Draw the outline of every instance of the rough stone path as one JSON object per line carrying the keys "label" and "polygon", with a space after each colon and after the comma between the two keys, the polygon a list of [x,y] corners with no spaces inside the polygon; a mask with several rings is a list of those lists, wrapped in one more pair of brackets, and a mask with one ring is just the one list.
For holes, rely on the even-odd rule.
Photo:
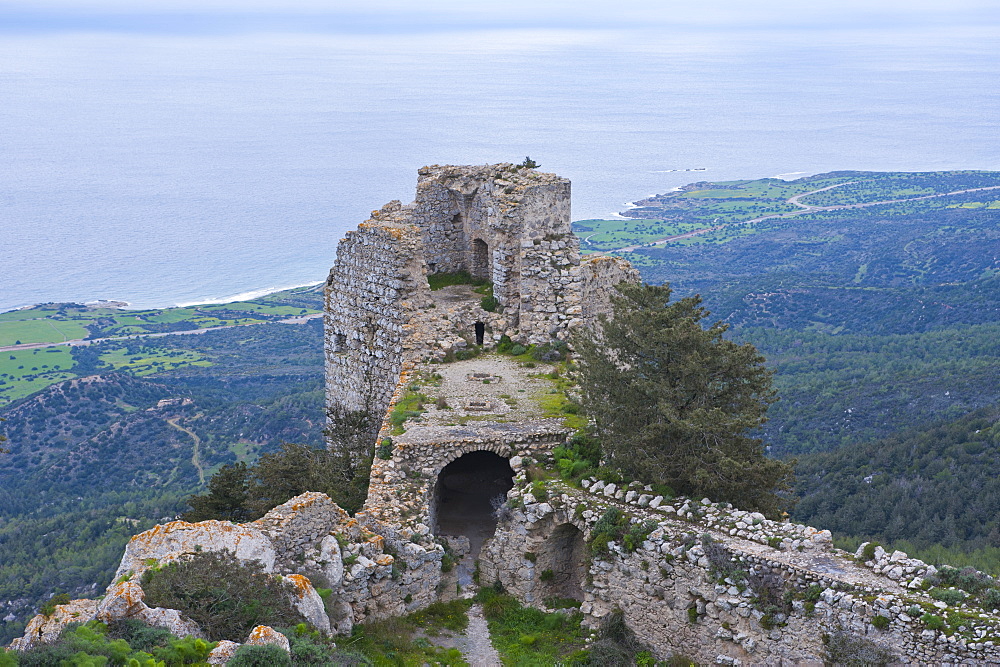
{"label": "rough stone path", "polygon": [[458,647],[467,661],[474,667],[492,667],[502,665],[499,655],[491,642],[487,623],[481,605],[477,603],[472,606],[468,613],[469,623],[464,635],[460,638]]}

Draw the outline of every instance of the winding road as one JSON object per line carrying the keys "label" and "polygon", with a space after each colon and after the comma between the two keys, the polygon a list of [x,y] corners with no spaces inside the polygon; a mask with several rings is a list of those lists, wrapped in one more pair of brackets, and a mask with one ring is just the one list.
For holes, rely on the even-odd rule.
{"label": "winding road", "polygon": [[764,216],[745,221],[707,227],[646,243],[628,246],[604,252],[631,252],[641,248],[655,246],[704,234],[734,225],[747,225],[768,220],[792,217],[812,212],[822,212],[863,208],[887,204],[924,200],[968,193],[1000,189],[1000,186],[990,186],[907,198],[852,204],[829,206],[814,206],[802,203],[798,200],[804,197],[814,194],[853,184],[858,182],[846,182],[795,195],[787,199],[786,203],[800,207],[801,210]]}

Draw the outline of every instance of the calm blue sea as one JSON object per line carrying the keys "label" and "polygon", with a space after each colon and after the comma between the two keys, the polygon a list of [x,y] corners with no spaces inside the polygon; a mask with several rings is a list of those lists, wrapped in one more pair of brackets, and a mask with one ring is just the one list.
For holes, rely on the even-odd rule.
{"label": "calm blue sea", "polygon": [[844,23],[772,26],[646,24],[639,16],[616,26],[543,24],[494,27],[488,23],[340,33],[332,26],[242,30],[158,31],[138,24],[46,27],[41,19],[0,30],[0,310],[45,301],[121,299],[141,308],[200,302],[321,281],[333,262],[337,240],[387,200],[411,200],[418,167],[425,164],[520,161],[527,155],[573,182],[575,219],[609,216],[639,198],[695,180],[749,178],[846,169],[887,170],[1000,169],[997,11],[976,21],[865,26]]}

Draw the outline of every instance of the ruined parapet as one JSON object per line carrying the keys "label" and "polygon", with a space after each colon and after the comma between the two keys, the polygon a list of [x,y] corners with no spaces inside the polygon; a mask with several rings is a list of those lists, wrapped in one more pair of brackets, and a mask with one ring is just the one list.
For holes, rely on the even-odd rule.
{"label": "ruined parapet", "polygon": [[[929,664],[1000,664],[1000,614],[965,603],[948,604],[927,593],[935,568],[902,553],[860,548],[855,556],[833,548],[829,532],[791,523],[769,521],[759,514],[734,509],[728,505],[680,498],[667,501],[639,483],[618,485],[584,479],[584,490],[549,481],[542,500],[521,476],[512,491],[497,533],[480,554],[481,580],[485,585],[497,581],[524,602],[541,608],[554,597],[580,600],[586,624],[595,627],[612,612],[620,610],[626,623],[660,660],[680,654],[700,664],[755,664],[818,663],[824,660],[872,662],[878,652],[889,662]],[[611,537],[596,525],[615,510],[631,518],[630,537]],[[860,652],[853,656],[834,653],[845,648]]]}
{"label": "ruined parapet", "polygon": [[615,286],[622,283],[630,283],[635,284],[640,282],[639,272],[629,262],[617,257],[600,256],[585,259],[580,266],[580,273],[582,280],[581,316],[585,325],[592,326],[600,315],[608,316],[612,312],[611,297],[616,294]]}

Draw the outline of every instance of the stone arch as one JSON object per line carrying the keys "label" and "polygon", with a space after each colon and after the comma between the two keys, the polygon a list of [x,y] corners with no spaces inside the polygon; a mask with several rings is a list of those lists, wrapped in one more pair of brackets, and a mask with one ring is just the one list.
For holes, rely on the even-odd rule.
{"label": "stone arch", "polygon": [[502,454],[492,450],[497,448],[480,445],[460,449],[440,469],[435,480],[429,511],[432,532],[439,535],[463,535],[469,538],[473,556],[477,555],[484,541],[493,535],[496,529],[496,520],[493,514],[492,499],[501,496],[506,497],[507,491],[513,487],[513,472],[506,451]]}
{"label": "stone arch", "polygon": [[489,244],[481,238],[476,238],[471,241],[470,254],[469,271],[472,277],[492,282],[493,276],[492,259]]}
{"label": "stone arch", "polygon": [[542,545],[537,555],[537,566],[540,588],[540,600],[549,597],[566,598],[583,601],[583,585],[587,572],[587,556],[586,535],[582,530],[571,522],[565,522],[556,526]]}

